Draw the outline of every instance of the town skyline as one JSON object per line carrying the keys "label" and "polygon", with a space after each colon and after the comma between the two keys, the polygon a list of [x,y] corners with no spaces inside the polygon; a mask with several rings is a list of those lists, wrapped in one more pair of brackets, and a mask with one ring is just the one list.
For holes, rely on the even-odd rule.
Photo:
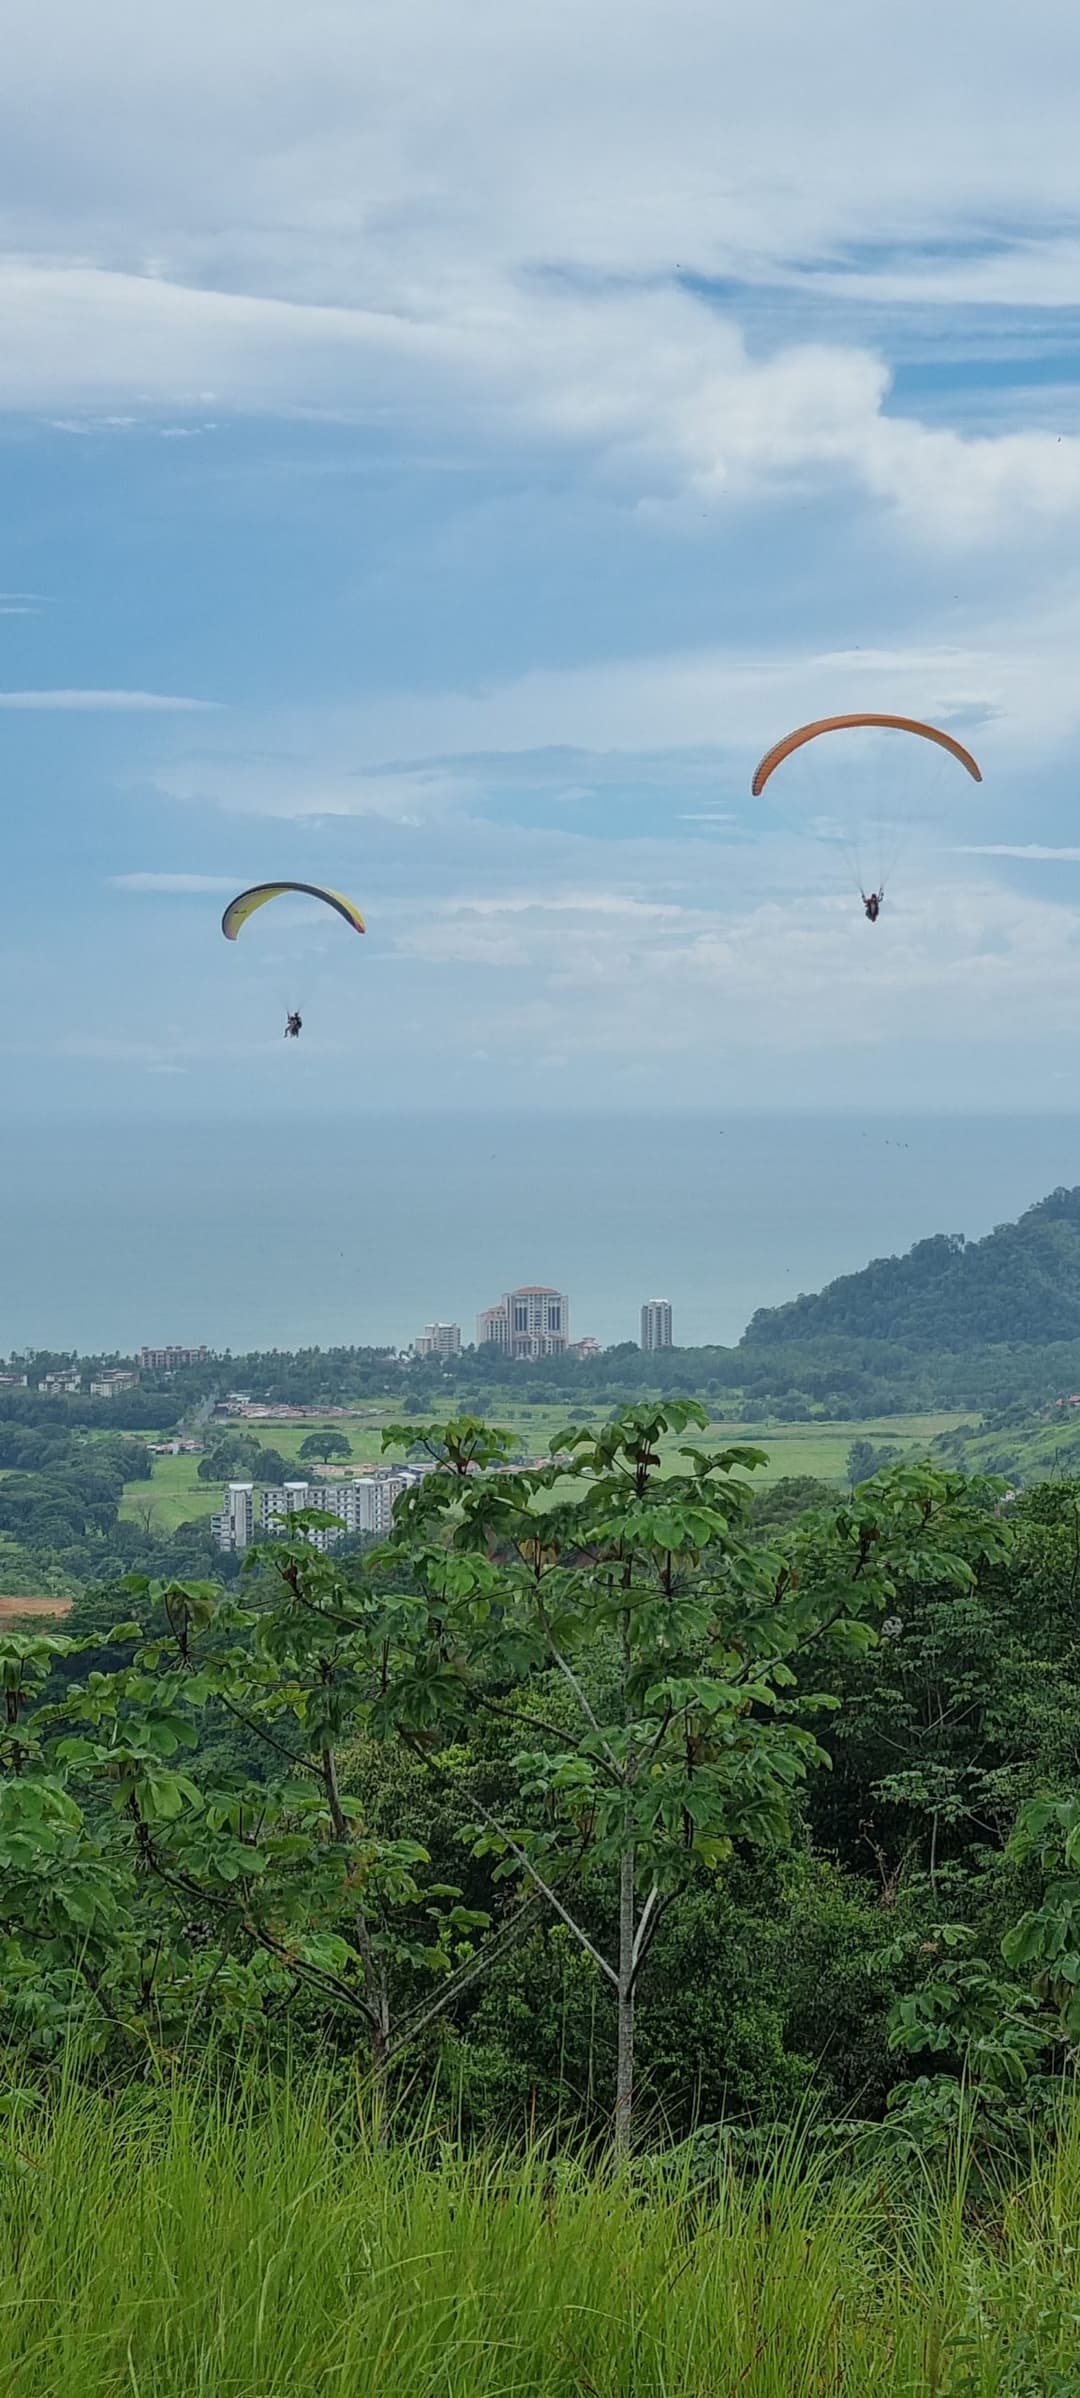
{"label": "town skyline", "polygon": [[[458,1320],[432,1319],[405,1345],[352,1342],[346,1346],[395,1350],[401,1356],[454,1358],[470,1347],[490,1346],[521,1360],[556,1354],[599,1355],[621,1343],[602,1343],[589,1334],[570,1340],[570,1295],[546,1284],[521,1284],[506,1292],[492,1306],[477,1313],[475,1343],[466,1343]],[[171,1375],[186,1368],[223,1362],[236,1352],[201,1344],[143,1344],[136,1350],[62,1350],[53,1346],[12,1351],[0,1372],[0,1389],[34,1388],[47,1397],[80,1396],[86,1383],[87,1395],[108,1400],[138,1386],[142,1373]],[[674,1347],[672,1302],[653,1298],[640,1302],[638,1346],[650,1350]],[[35,1361],[46,1357],[63,1361],[44,1369],[32,1386],[30,1378]]]}

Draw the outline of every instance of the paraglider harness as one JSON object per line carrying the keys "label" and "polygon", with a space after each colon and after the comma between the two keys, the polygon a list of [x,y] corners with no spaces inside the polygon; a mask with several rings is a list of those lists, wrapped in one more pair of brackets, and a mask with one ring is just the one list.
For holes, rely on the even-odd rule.
{"label": "paraglider harness", "polygon": [[884,885],[879,890],[868,895],[864,891],[861,895],[867,920],[875,924],[879,917],[881,904],[885,896]]}
{"label": "paraglider harness", "polygon": [[302,1019],[299,1013],[294,1011],[287,1015],[284,1038],[294,1038],[298,1037],[302,1028]]}

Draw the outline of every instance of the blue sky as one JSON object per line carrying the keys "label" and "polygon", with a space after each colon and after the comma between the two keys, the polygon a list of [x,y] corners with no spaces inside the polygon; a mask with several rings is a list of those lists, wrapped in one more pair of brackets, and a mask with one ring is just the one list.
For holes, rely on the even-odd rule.
{"label": "blue sky", "polygon": [[[486,0],[133,10],[126,0],[45,0],[10,33],[0,105],[6,195],[0,218],[0,743],[5,797],[5,1082],[12,1112],[255,1113],[280,1103],[285,1006],[306,1016],[288,1104],[321,1110],[376,1084],[383,1105],[860,1106],[1076,1107],[1080,1086],[1080,175],[1074,123],[1080,20],[1059,0],[964,11],[785,0],[553,1],[542,11]],[[765,807],[747,795],[755,759],[790,722],[848,707],[891,708],[953,724],[982,759],[983,787],[919,761],[881,926],[864,925],[837,826],[886,809],[872,752]],[[367,913],[365,942],[300,902],[222,942],[219,911],[231,888],[280,875],[342,886]]]}

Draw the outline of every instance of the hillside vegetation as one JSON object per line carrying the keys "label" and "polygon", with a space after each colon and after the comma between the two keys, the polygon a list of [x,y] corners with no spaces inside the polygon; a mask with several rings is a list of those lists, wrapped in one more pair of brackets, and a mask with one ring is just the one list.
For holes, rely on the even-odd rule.
{"label": "hillside vegetation", "polygon": [[969,1242],[960,1234],[939,1234],[916,1243],[904,1256],[877,1259],[858,1272],[839,1277],[817,1295],[802,1295],[779,1308],[757,1310],[744,1334],[743,1348],[839,1337],[894,1343],[925,1352],[967,1352],[1004,1343],[1047,1344],[1080,1339],[1080,1187],[1058,1189],[1026,1211],[1016,1223],[999,1226],[982,1240]]}

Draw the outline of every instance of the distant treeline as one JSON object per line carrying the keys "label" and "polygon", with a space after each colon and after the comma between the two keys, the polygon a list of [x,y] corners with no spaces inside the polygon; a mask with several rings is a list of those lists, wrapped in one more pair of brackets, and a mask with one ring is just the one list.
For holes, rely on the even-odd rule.
{"label": "distant treeline", "polygon": [[226,1355],[166,1379],[146,1376],[139,1387],[110,1401],[43,1396],[35,1391],[0,1391],[0,1421],[76,1430],[147,1432],[205,1420],[215,1399],[239,1389],[271,1404],[318,1408],[384,1401],[405,1413],[423,1414],[443,1400],[486,1414],[520,1401],[574,1409],[625,1404],[648,1394],[701,1396],[726,1418],[830,1421],[939,1409],[981,1412],[1013,1407],[1034,1410],[1080,1389],[1080,1336],[1038,1340],[1017,1337],[953,1348],[869,1333],[814,1330],[813,1311],[829,1302],[828,1291],[820,1299],[794,1302],[779,1333],[760,1317],[738,1347],[707,1346],[647,1354],[629,1343],[584,1360],[568,1355],[520,1363],[491,1348],[468,1349],[455,1359],[401,1358],[394,1352],[348,1347]]}
{"label": "distant treeline", "polygon": [[86,1430],[138,1432],[173,1429],[183,1413],[184,1401],[174,1393],[142,1385],[102,1401],[83,1395],[63,1396],[43,1393],[34,1388],[0,1390],[0,1422],[65,1431]]}

